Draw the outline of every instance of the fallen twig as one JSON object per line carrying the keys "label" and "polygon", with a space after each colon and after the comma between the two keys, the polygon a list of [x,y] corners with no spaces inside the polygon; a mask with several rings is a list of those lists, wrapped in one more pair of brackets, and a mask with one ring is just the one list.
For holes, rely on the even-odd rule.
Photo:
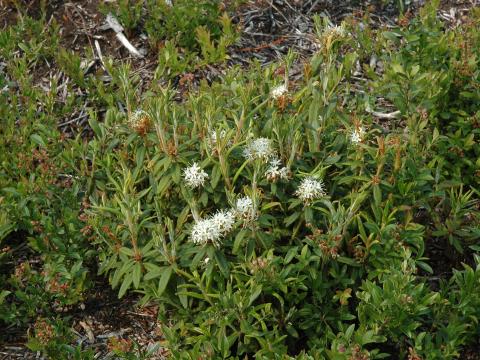
{"label": "fallen twig", "polygon": [[106,25],[101,28],[111,29],[116,33],[116,37],[129,52],[133,55],[139,57],[143,57],[143,53],[142,55],[129,41],[125,36],[123,33],[124,29],[123,27],[114,16],[110,13],[109,13],[106,18]]}
{"label": "fallen twig", "polygon": [[373,111],[368,111],[367,109],[367,113],[368,112],[375,117],[383,119],[395,119],[399,117],[400,114],[401,116],[401,112],[399,111],[398,110],[390,113],[384,113]]}

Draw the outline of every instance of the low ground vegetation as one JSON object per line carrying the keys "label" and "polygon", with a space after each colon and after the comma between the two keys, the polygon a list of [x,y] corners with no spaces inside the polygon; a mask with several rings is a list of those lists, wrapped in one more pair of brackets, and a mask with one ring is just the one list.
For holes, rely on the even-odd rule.
{"label": "low ground vegetation", "polygon": [[[1,130],[0,208],[0,329],[25,332],[29,348],[49,358],[93,359],[96,353],[85,344],[78,344],[71,329],[76,307],[85,302],[100,276],[117,292],[119,299],[137,293],[139,306],[158,305],[157,322],[163,340],[147,349],[124,337],[109,340],[110,355],[128,359],[168,357],[178,359],[234,358],[285,359],[454,359],[478,345],[480,310],[480,75],[480,13],[474,9],[460,26],[449,27],[437,17],[437,2],[430,2],[416,14],[400,16],[397,27],[370,28],[368,12],[335,25],[325,16],[314,15],[316,52],[306,61],[294,52],[265,67],[253,61],[248,68],[235,66],[213,81],[192,82],[188,72],[215,65],[222,66],[228,59],[228,48],[240,35],[240,24],[233,24],[216,1],[179,1],[172,7],[163,1],[121,2],[101,10],[115,13],[128,35],[146,32],[151,49],[158,49],[158,66],[147,88],[129,63],[102,58],[102,69],[92,73],[80,55],[63,48],[57,23],[19,11],[18,19],[0,32],[0,105]],[[66,133],[62,127],[87,102],[80,115],[89,121],[76,133]],[[59,78],[41,79],[45,64],[55,64],[70,81],[59,86]],[[190,22],[185,14],[196,15]]]}

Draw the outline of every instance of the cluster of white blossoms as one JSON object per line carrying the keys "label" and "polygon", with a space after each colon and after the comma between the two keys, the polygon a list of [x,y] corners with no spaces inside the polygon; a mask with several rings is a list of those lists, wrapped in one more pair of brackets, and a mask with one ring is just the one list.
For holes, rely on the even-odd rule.
{"label": "cluster of white blossoms", "polygon": [[288,89],[286,85],[282,84],[282,85],[276,87],[271,90],[271,97],[276,100],[288,92]]}
{"label": "cluster of white blossoms", "polygon": [[295,193],[300,199],[306,203],[309,203],[316,199],[318,199],[326,195],[324,184],[321,179],[316,179],[312,177],[308,177],[303,179],[296,192]]}
{"label": "cluster of white blossoms", "polygon": [[327,36],[330,35],[336,36],[339,37],[343,37],[346,35],[346,31],[343,25],[337,26],[339,25],[329,25],[324,31],[324,32]]}
{"label": "cluster of white blossoms", "polygon": [[337,25],[329,25],[324,28],[316,44],[319,50],[329,50],[332,45],[334,41],[346,38],[348,34],[343,24],[339,26]]}
{"label": "cluster of white blossoms", "polygon": [[145,111],[141,109],[138,109],[134,111],[129,118],[129,120],[128,120],[130,124],[136,123],[140,118],[144,116],[148,116],[148,113]]}
{"label": "cluster of white blossoms", "polygon": [[266,138],[257,138],[250,142],[244,149],[243,153],[245,157],[249,160],[261,159],[266,161],[267,160],[274,155],[274,150],[271,139]]}
{"label": "cluster of white blossoms", "polygon": [[233,211],[231,210],[220,210],[211,218],[212,224],[213,226],[218,229],[221,234],[224,235],[231,231],[233,228],[234,223],[235,225],[235,215]]}
{"label": "cluster of white blossoms", "polygon": [[192,189],[197,188],[204,185],[206,179],[208,179],[208,174],[195,162],[189,167],[185,169],[184,170],[184,178],[187,185]]}
{"label": "cluster of white blossoms", "polygon": [[214,130],[210,132],[210,135],[208,139],[209,145],[212,149],[213,148],[217,145],[218,141],[224,139],[226,135],[226,130],[223,129],[219,131]]}
{"label": "cluster of white blossoms", "polygon": [[252,199],[247,196],[245,196],[238,199],[237,200],[234,207],[228,210],[220,210],[212,216],[197,221],[193,227],[191,233],[191,238],[192,242],[198,245],[203,245],[210,243],[217,247],[221,245],[221,240],[233,230],[236,220],[242,220],[246,224],[251,223],[257,219],[258,215],[256,207]]}
{"label": "cluster of white blossoms", "polygon": [[128,124],[130,128],[137,132],[141,134],[146,134],[144,133],[148,132],[152,125],[152,122],[149,114],[143,110],[139,109],[134,112],[131,115],[128,120]]}
{"label": "cluster of white blossoms", "polygon": [[350,141],[355,144],[358,144],[362,142],[364,137],[365,131],[363,127],[355,127],[355,129],[351,132],[350,137]]}
{"label": "cluster of white blossoms", "polygon": [[198,245],[204,245],[210,242],[218,247],[222,238],[228,234],[232,230],[235,223],[235,215],[233,211],[220,210],[214,215],[208,218],[197,221],[192,229],[191,236],[191,240]]}
{"label": "cluster of white blossoms", "polygon": [[265,138],[257,138],[247,144],[244,149],[243,153],[246,159],[250,160],[261,159],[266,161],[274,155],[274,150],[271,139]]}
{"label": "cluster of white blossoms", "polygon": [[252,199],[248,196],[244,196],[237,199],[234,210],[237,217],[241,219],[247,223],[253,222],[258,216],[256,207]]}
{"label": "cluster of white blossoms", "polygon": [[[211,152],[216,153],[217,149],[217,145],[220,143],[222,146],[227,135],[227,131],[225,129],[219,130],[221,131],[214,130],[210,132],[207,138],[207,143],[208,147]],[[228,139],[226,146],[229,147],[232,145],[232,141]]]}
{"label": "cluster of white blossoms", "polygon": [[287,180],[289,178],[290,172],[288,168],[286,167],[282,167],[281,160],[279,160],[279,159],[275,157],[270,160],[269,166],[266,171],[265,175],[268,181],[270,181],[274,182],[279,179],[283,180]]}

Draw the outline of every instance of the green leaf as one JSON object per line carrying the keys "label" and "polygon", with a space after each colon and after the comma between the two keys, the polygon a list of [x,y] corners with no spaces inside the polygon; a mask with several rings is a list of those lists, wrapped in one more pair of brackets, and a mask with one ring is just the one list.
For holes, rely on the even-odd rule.
{"label": "green leaf", "polygon": [[389,31],[385,31],[381,34],[387,39],[397,43],[401,37],[401,36],[402,35],[395,32]]}
{"label": "green leaf", "polygon": [[238,254],[240,247],[243,243],[243,240],[246,235],[247,235],[248,231],[249,230],[243,229],[239,231],[235,238],[232,251],[233,254]]}
{"label": "green leaf", "polygon": [[91,128],[94,132],[97,137],[100,138],[102,134],[101,129],[98,123],[94,118],[93,116],[89,116],[88,121]]}
{"label": "green leaf", "polygon": [[379,186],[380,185],[373,185],[373,193],[374,201],[376,206],[380,206],[381,204],[382,199],[381,190]]}
{"label": "green leaf", "polygon": [[233,179],[232,184],[236,184],[235,183],[237,179],[240,175],[245,167],[249,161],[247,159],[240,167],[235,174]]}
{"label": "green leaf", "polygon": [[345,333],[345,338],[348,340],[350,340],[353,334],[355,328],[355,324],[351,324],[347,329]]}
{"label": "green leaf", "polygon": [[416,261],[416,264],[425,271],[431,274],[433,274],[433,270],[430,265],[422,261]]}
{"label": "green leaf", "polygon": [[2,304],[6,297],[7,296],[12,292],[6,290],[2,290],[0,293],[0,304]]}
{"label": "green leaf", "polygon": [[289,249],[285,257],[284,262],[285,265],[289,264],[296,255],[298,250],[298,246],[294,246]]}
{"label": "green leaf", "polygon": [[144,265],[147,271],[146,276],[145,274],[144,279],[148,281],[154,279],[158,277],[162,274],[164,267],[161,267],[155,264],[149,263],[144,263]]}
{"label": "green leaf", "polygon": [[42,137],[38,134],[32,134],[30,137],[31,139],[34,143],[43,147],[45,147],[47,146]]}
{"label": "green leaf", "polygon": [[300,213],[298,212],[296,212],[292,214],[291,215],[284,219],[285,226],[287,226],[287,227],[294,223],[300,216]]}
{"label": "green leaf", "polygon": [[225,278],[228,278],[229,274],[229,266],[227,261],[223,253],[219,250],[215,250],[214,255],[216,261],[222,274]]}
{"label": "green leaf", "polygon": [[480,245],[473,245],[469,246],[469,248],[475,251],[480,251]]}
{"label": "green leaf", "polygon": [[353,259],[341,256],[339,256],[336,260],[339,262],[344,263],[348,265],[356,267],[360,267],[360,264]]}
{"label": "green leaf", "polygon": [[165,290],[167,286],[173,271],[172,267],[168,267],[166,268],[165,268],[161,276],[158,287],[157,294],[159,296],[161,296]]}
{"label": "green leaf", "polygon": [[118,294],[118,298],[122,298],[126,292],[129,288],[132,283],[133,278],[132,273],[128,273],[124,278]]}
{"label": "green leaf", "polygon": [[211,185],[214,190],[216,188],[221,177],[221,172],[219,168],[219,166],[214,166],[212,170],[211,179]]}
{"label": "green leaf", "polygon": [[188,307],[188,296],[182,292],[181,287],[185,284],[185,280],[183,278],[179,277],[176,278],[178,278],[177,283],[177,295],[179,298],[180,302],[185,309]]}
{"label": "green leaf", "polygon": [[268,203],[263,206],[262,205],[261,211],[263,212],[272,208],[276,206],[279,206],[281,209],[281,203],[279,202],[272,202]]}
{"label": "green leaf", "polygon": [[252,304],[258,297],[261,294],[262,290],[262,285],[257,285],[254,291],[251,295],[249,299],[249,303],[248,306],[251,306]]}
{"label": "green leaf", "polygon": [[404,70],[402,66],[401,65],[397,63],[393,63],[392,65],[391,63],[392,70],[396,73],[404,74]]}
{"label": "green leaf", "polygon": [[137,262],[133,267],[133,272],[132,277],[133,275],[133,283],[135,288],[137,288],[139,287],[142,273],[142,267],[141,263]]}

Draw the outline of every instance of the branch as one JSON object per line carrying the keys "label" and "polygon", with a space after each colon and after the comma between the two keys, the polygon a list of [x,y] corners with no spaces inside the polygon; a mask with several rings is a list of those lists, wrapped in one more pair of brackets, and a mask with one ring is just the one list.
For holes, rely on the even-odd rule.
{"label": "branch", "polygon": [[378,118],[385,119],[395,119],[399,117],[400,114],[401,116],[401,112],[399,111],[398,110],[390,113],[384,113],[373,111],[366,111],[370,113],[370,114]]}

